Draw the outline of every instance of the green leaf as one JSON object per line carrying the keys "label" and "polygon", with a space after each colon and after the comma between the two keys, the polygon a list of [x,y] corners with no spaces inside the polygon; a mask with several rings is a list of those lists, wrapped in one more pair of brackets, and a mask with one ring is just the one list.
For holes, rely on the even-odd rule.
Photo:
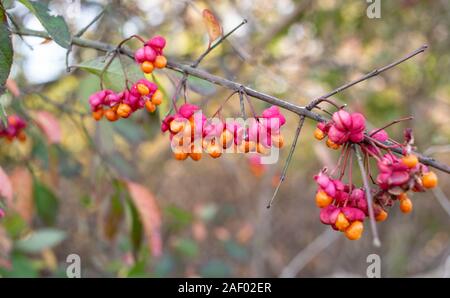
{"label": "green leaf", "polygon": [[[200,95],[206,96],[210,96],[216,93],[216,88],[214,84],[202,79],[193,76],[189,76],[187,82],[187,87],[194,92]],[[177,74],[177,76],[181,79],[182,75],[181,74]]]}
{"label": "green leaf", "polygon": [[3,126],[3,127],[7,127],[8,125],[8,123],[6,111],[4,107],[4,105],[0,100],[0,114],[1,122]]}
{"label": "green leaf", "polygon": [[[111,63],[107,69],[104,73],[103,78],[104,87],[112,90],[117,92],[126,89],[126,80],[124,72],[125,72],[130,82],[134,82],[144,77],[142,72],[134,61],[127,59],[123,61],[123,69],[119,58],[116,57]],[[75,66],[83,70],[91,73],[96,75],[100,77],[103,70],[107,65],[108,62],[111,57],[106,58],[104,57],[99,57],[94,59],[86,61],[76,65]]]}
{"label": "green leaf", "polygon": [[53,247],[61,243],[66,237],[65,232],[57,229],[42,229],[33,233],[28,237],[17,241],[15,247],[16,249],[26,253],[37,253],[42,251]]}
{"label": "green leaf", "polygon": [[13,55],[13,51],[10,33],[8,28],[6,12],[3,6],[0,1],[0,96],[4,91],[4,86],[9,75],[12,63]]}
{"label": "green leaf", "polygon": [[192,222],[194,218],[193,214],[189,212],[190,211],[178,207],[174,205],[173,205],[166,207],[164,210],[164,214],[167,219],[168,224],[169,228],[176,230],[182,229],[192,223]]}
{"label": "green leaf", "polygon": [[180,240],[179,238],[175,245],[175,250],[181,255],[190,259],[194,258],[198,255],[199,251],[199,248],[196,242],[190,239],[186,238],[181,238]]}
{"label": "green leaf", "polygon": [[130,240],[132,247],[134,255],[138,255],[138,253],[142,244],[143,236],[143,227],[141,221],[140,221],[138,212],[131,199],[132,198],[127,198],[127,219],[129,228]]}
{"label": "green leaf", "polygon": [[55,223],[58,212],[59,202],[57,198],[53,192],[46,186],[37,180],[35,178],[33,187],[34,191],[34,195],[37,213],[42,220],[48,225],[52,225]]}
{"label": "green leaf", "polygon": [[12,265],[10,270],[0,267],[0,276],[4,277],[13,278],[36,278],[39,276],[38,271],[36,267],[33,263],[32,260],[22,254],[18,253],[14,253],[11,258]]}
{"label": "green leaf", "polygon": [[103,231],[106,238],[111,241],[115,239],[120,227],[123,218],[124,210],[120,198],[121,192],[120,188],[116,187],[116,192],[112,195],[104,221],[104,226]]}
{"label": "green leaf", "polygon": [[53,40],[58,44],[64,48],[69,48],[71,41],[71,37],[68,26],[63,17],[61,16],[55,16],[48,8],[48,6],[40,1],[19,0],[22,4],[28,8],[38,19]]}
{"label": "green leaf", "polygon": [[238,260],[239,261],[244,261],[248,259],[248,254],[246,248],[240,245],[234,241],[233,240],[229,240],[224,243],[225,249],[230,256]]}
{"label": "green leaf", "polygon": [[201,267],[200,272],[201,276],[204,277],[214,278],[227,277],[231,275],[232,273],[232,269],[229,265],[222,261],[218,259],[214,259],[209,261],[208,261],[205,265]]}
{"label": "green leaf", "polygon": [[26,230],[27,226],[27,224],[21,216],[16,213],[11,213],[13,214],[10,214],[2,220],[2,224],[5,228],[10,236],[13,238],[17,238],[20,235]]}
{"label": "green leaf", "polygon": [[117,132],[133,145],[139,144],[146,137],[145,131],[143,127],[130,119],[126,119],[112,123],[112,125]]}
{"label": "green leaf", "polygon": [[60,145],[56,145],[56,150],[58,157],[58,168],[59,174],[60,174],[65,177],[74,177],[80,174],[82,167],[81,163],[78,160],[77,161],[73,155]]}

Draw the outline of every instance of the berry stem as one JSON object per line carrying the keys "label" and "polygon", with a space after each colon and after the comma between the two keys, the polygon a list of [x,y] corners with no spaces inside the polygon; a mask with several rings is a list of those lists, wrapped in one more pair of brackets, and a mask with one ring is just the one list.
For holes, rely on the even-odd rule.
{"label": "berry stem", "polygon": [[[330,99],[326,98],[325,97],[322,101],[322,102],[326,102],[330,104],[336,108],[338,110],[339,110],[346,106],[347,105],[340,106],[334,101]],[[317,107],[317,106],[318,105],[314,106]]]}
{"label": "berry stem", "polygon": [[339,175],[339,180],[341,180],[345,174],[345,172],[347,165],[349,156],[350,146],[351,145],[346,145],[345,154],[343,165],[341,168],[340,177]]}
{"label": "berry stem", "polygon": [[105,65],[100,74],[100,87],[102,90],[105,89],[104,86],[104,76],[106,72],[112,63],[116,56],[118,52],[116,51],[114,51],[111,57]]}
{"label": "berry stem", "polygon": [[316,106],[315,108],[321,111],[322,111],[331,117],[331,116],[334,114],[328,111],[329,110],[324,109],[319,106]]}
{"label": "berry stem", "polygon": [[246,118],[245,107],[243,91],[241,89],[239,92],[240,108],[241,112],[241,116],[245,122]]}
{"label": "berry stem", "polygon": [[334,173],[339,169],[342,162],[342,161],[344,154],[345,151],[347,147],[347,144],[345,144],[342,148],[339,155],[338,161],[336,165],[330,173],[330,176],[334,176]]}
{"label": "berry stem", "polygon": [[401,118],[393,121],[378,129],[371,133],[370,136],[371,137],[381,131],[397,123],[405,121],[412,120],[413,118],[412,116],[408,116],[408,117]]}
{"label": "berry stem", "polygon": [[376,247],[380,247],[381,243],[378,234],[375,218],[373,206],[373,202],[371,190],[369,184],[369,183],[365,170],[359,147],[353,144],[353,148],[355,152],[360,170],[363,182],[366,195],[366,198],[368,206],[370,224],[373,238],[373,245]]}

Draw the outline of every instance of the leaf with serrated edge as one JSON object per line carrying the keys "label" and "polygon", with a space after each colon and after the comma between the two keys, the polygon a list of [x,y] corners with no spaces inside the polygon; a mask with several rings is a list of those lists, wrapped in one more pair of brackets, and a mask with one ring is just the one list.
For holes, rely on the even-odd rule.
{"label": "leaf with serrated edge", "polygon": [[71,37],[68,26],[63,17],[61,16],[56,16],[48,9],[47,5],[41,2],[25,0],[19,0],[22,4],[28,8],[37,18],[53,40],[58,44],[64,48],[69,48],[71,41]]}
{"label": "leaf with serrated edge", "polygon": [[[103,75],[104,82],[104,87],[112,90],[116,92],[123,91],[126,87],[125,82],[126,80],[125,75],[120,62],[117,57],[110,65]],[[105,60],[105,57],[99,57],[94,59],[83,62],[75,66],[83,70],[91,73],[96,75],[100,77],[101,74],[107,63],[109,58]],[[128,79],[132,82],[134,82],[144,77],[141,70],[139,68],[133,61],[129,62],[123,62]]]}

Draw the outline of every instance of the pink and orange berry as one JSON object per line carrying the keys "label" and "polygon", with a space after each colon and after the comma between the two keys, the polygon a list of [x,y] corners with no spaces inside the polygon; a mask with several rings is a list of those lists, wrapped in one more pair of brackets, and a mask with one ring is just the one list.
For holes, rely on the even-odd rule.
{"label": "pink and orange berry", "polygon": [[[201,110],[198,106],[187,103],[180,107],[176,113],[168,116],[162,121],[161,128],[162,132],[169,132],[173,147],[175,147],[175,159],[184,160],[189,156],[194,160],[200,160],[203,151],[213,158],[219,158],[225,149],[229,149],[233,152],[239,152],[244,153],[255,152],[264,155],[269,153],[271,147],[281,148],[284,144],[284,140],[281,134],[280,127],[286,123],[285,117],[280,112],[278,107],[273,106],[263,111],[262,115],[251,119],[250,123],[247,128],[237,121],[215,121],[211,119],[207,119],[203,114],[199,113],[195,116]],[[184,151],[187,154],[180,154]]]}
{"label": "pink and orange berry", "polygon": [[19,116],[17,115],[10,115],[7,119],[7,125],[5,128],[1,122],[0,125],[0,138],[3,137],[7,139],[8,141],[12,141],[15,139],[17,139],[22,142],[26,141],[27,137],[25,132],[24,129],[25,129],[27,125],[26,121]]}
{"label": "pink and orange berry", "polygon": [[[163,101],[163,94],[158,88],[156,84],[145,79],[140,79],[129,88],[117,93],[107,89],[99,91],[91,95],[89,99],[93,118],[97,121],[101,120],[103,117],[112,122],[116,121],[121,118],[128,118],[131,114],[140,109],[144,108],[149,112],[154,113],[156,109]],[[146,74],[151,74],[154,68],[165,68],[167,61],[163,54],[163,50],[166,44],[166,40],[161,36],[156,36],[144,43],[144,46],[136,51],[135,56],[135,61],[141,65],[141,70]]]}
{"label": "pink and orange berry", "polygon": [[[353,150],[353,146],[359,146],[367,159],[372,158],[376,160],[377,174],[373,180],[375,187],[371,190],[373,198],[373,206],[375,220],[379,222],[385,221],[388,217],[388,209],[398,200],[400,210],[404,213],[410,213],[413,209],[413,204],[408,195],[408,191],[423,191],[437,186],[438,182],[436,174],[430,171],[424,164],[420,163],[419,158],[411,152],[412,140],[412,133],[409,129],[405,131],[405,140],[404,144],[395,143],[397,147],[402,149],[404,156],[396,156],[384,142],[393,143],[384,129],[374,130],[367,135],[367,142],[365,131],[365,117],[359,113],[349,113],[341,109],[333,114],[331,120],[327,122],[319,122],[314,132],[314,137],[319,140],[327,139],[327,146],[336,150],[342,147],[341,157],[347,155],[349,150]],[[315,198],[316,204],[320,209],[320,220],[334,229],[343,232],[348,239],[355,240],[360,238],[364,229],[363,221],[369,216],[366,194],[363,188],[359,188],[353,185],[349,173],[349,180],[347,184],[341,180],[347,168],[339,163],[336,169],[341,169],[339,178],[335,178],[328,174],[326,169],[322,170],[319,174],[314,177],[318,186]],[[367,169],[371,178],[372,173]],[[383,154],[382,150],[388,151]]]}
{"label": "pink and orange berry", "polygon": [[166,40],[161,36],[156,36],[145,42],[143,47],[137,50],[135,54],[135,61],[141,65],[141,69],[144,73],[148,74],[152,73],[155,68],[163,69],[167,64],[167,60],[163,53],[163,50],[166,44]]}
{"label": "pink and orange berry", "polygon": [[145,79],[140,79],[129,89],[118,93],[116,93],[111,90],[102,90],[91,95],[89,99],[93,118],[98,121],[104,116],[108,121],[115,121],[121,118],[127,118],[136,111],[145,107],[150,112],[154,112],[157,106],[161,104],[163,100],[162,92],[159,90],[155,84]]}

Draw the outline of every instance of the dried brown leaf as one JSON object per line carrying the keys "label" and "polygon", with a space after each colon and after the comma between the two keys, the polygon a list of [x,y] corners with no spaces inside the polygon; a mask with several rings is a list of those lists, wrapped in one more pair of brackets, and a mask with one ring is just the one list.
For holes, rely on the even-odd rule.
{"label": "dried brown leaf", "polygon": [[203,20],[207,29],[209,37],[209,43],[210,45],[217,39],[222,36],[222,27],[216,17],[210,10],[206,9],[204,9],[202,15],[203,16]]}

